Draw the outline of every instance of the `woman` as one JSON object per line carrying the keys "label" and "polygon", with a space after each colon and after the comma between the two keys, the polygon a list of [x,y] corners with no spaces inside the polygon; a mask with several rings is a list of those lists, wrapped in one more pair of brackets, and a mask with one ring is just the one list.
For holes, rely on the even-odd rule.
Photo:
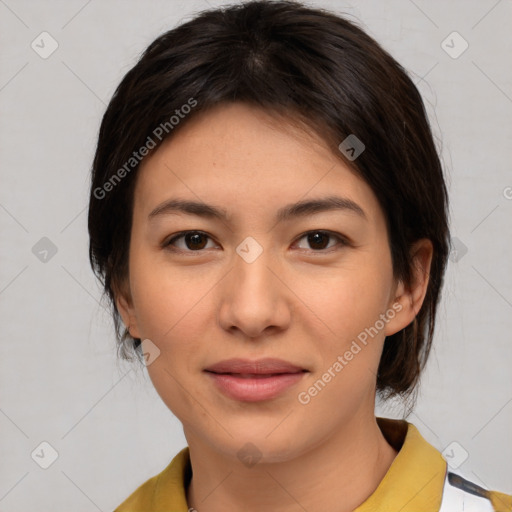
{"label": "woman", "polygon": [[206,12],[157,38],[123,79],[104,115],[94,161],[89,214],[90,261],[111,302],[122,355],[129,359],[132,352],[144,360],[157,393],[182,423],[188,444],[163,471],[142,485],[117,508],[116,512],[255,510],[451,512],[457,510],[512,510],[512,496],[485,490],[449,471],[441,454],[423,439],[412,423],[375,417],[375,396],[412,398],[430,350],[449,246],[446,186],[421,97],[402,67],[361,29],[341,17],[296,3],[256,1]]}

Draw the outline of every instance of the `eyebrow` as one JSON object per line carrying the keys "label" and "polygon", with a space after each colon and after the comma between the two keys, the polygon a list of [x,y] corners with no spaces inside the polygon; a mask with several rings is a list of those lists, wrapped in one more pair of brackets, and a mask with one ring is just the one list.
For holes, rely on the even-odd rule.
{"label": "eyebrow", "polygon": [[[276,218],[276,222],[281,222],[318,213],[330,211],[345,211],[354,213],[367,220],[367,217],[363,209],[351,199],[338,196],[329,196],[324,198],[305,200],[284,206],[277,211]],[[200,217],[228,221],[228,215],[226,210],[222,208],[202,202],[188,200],[174,199],[169,199],[158,205],[149,213],[148,217],[150,220],[160,215],[182,213],[199,216]]]}

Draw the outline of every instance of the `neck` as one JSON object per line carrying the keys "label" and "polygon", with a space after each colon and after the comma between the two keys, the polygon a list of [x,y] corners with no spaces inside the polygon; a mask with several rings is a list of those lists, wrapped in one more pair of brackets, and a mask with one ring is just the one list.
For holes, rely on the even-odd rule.
{"label": "neck", "polygon": [[194,438],[189,441],[189,445],[193,476],[187,491],[188,505],[199,512],[223,512],[227,510],[253,512],[264,510],[280,512],[296,511],[298,506],[309,512],[332,510],[339,512],[351,512],[367,499],[377,488],[397,454],[396,450],[387,443],[373,414],[368,418],[354,418],[339,432],[312,448],[291,459],[277,463],[260,462],[251,467],[244,467],[238,459],[227,458],[211,447]]}

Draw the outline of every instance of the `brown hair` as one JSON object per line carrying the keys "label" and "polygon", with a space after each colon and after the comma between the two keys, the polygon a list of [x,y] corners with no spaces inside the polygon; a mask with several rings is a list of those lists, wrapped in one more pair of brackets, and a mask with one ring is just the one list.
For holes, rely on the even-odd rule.
{"label": "brown hair", "polygon": [[[155,147],[195,116],[218,104],[239,101],[259,106],[269,112],[300,120],[315,130],[344,161],[372,188],[386,216],[394,274],[407,284],[411,278],[411,246],[419,238],[428,238],[433,242],[434,251],[426,297],[415,321],[401,331],[386,338],[377,377],[377,389],[383,397],[409,394],[415,388],[431,348],[437,307],[449,250],[447,211],[448,199],[441,165],[421,96],[403,68],[381,46],[354,23],[323,9],[314,9],[293,1],[251,1],[244,3],[201,12],[193,19],[161,35],[145,50],[137,64],[126,74],[109,103],[101,124],[93,167],[88,220],[91,264],[110,302],[122,357],[128,359],[133,351],[140,356],[140,339],[132,339],[122,324],[115,302],[115,290],[120,290],[128,277],[128,262],[134,187],[139,162],[133,152],[145,146]],[[352,162],[337,147],[351,133],[364,143],[365,151]]]}

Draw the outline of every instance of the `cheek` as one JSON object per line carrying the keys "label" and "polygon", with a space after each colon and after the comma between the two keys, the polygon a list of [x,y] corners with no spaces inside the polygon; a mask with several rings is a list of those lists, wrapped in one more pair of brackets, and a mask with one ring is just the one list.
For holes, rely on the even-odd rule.
{"label": "cheek", "polygon": [[186,327],[190,330],[190,315],[196,315],[197,311],[201,311],[202,301],[214,283],[213,275],[203,274],[192,266],[185,269],[174,269],[161,258],[142,252],[138,254],[134,253],[131,261],[130,282],[133,299],[140,335],[153,340],[182,339],[177,333],[182,331]]}
{"label": "cheek", "polygon": [[184,423],[197,422],[193,415],[202,414],[197,409],[198,391],[191,377],[196,375],[206,349],[205,342],[205,335],[214,320],[211,301],[209,301],[208,292],[216,282],[210,277],[189,279],[181,272],[170,273],[164,268],[159,269],[154,265],[142,266],[140,272],[134,272],[134,285],[133,295],[140,335],[149,339],[158,347],[158,356],[146,367],[155,389],[169,409]]}
{"label": "cheek", "polygon": [[[339,414],[352,410],[366,397],[373,395],[375,381],[385,336],[385,325],[380,316],[386,312],[393,283],[391,259],[385,253],[375,257],[370,254],[359,254],[354,260],[333,272],[329,272],[329,276],[315,281],[315,293],[309,293],[309,306],[323,322],[317,324],[313,314],[308,313],[311,321],[318,325],[317,334],[326,333],[316,336],[313,327],[310,334],[321,356],[322,362],[308,384],[316,387],[312,391],[326,388],[311,403],[311,410],[320,413],[323,407],[339,408]],[[304,293],[313,288],[312,281],[302,279]]]}
{"label": "cheek", "polygon": [[[372,398],[375,390],[375,382],[385,337],[384,330],[385,325],[379,317],[386,312],[391,280],[385,266],[381,267],[357,266],[338,273],[337,277],[318,283],[316,301],[311,294],[310,309],[316,312],[323,322],[317,324],[313,314],[309,313],[310,322],[320,326],[315,336],[314,328],[310,328],[310,337],[314,340],[317,353],[321,355],[321,362],[301,390],[303,393],[298,401],[302,404],[307,403],[305,410],[312,416],[325,417],[325,410],[332,411],[329,421],[335,423],[341,419],[348,420],[361,403]],[[320,329],[326,335],[319,335]]]}
{"label": "cheek", "polygon": [[204,273],[191,266],[187,269],[170,269],[169,264],[163,264],[149,258],[134,257],[131,276],[132,292],[139,330],[142,339],[148,339],[156,345],[158,357],[146,368],[155,388],[166,405],[181,418],[197,407],[190,395],[195,385],[189,378],[196,375],[206,359],[211,361],[215,356],[206,357],[213,347],[208,341],[209,333],[214,332],[215,314],[215,304],[212,300],[212,294],[220,278],[212,272]]}
{"label": "cheek", "polygon": [[298,296],[302,298],[310,317],[315,316],[320,320],[327,338],[333,338],[338,341],[345,342],[349,341],[364,329],[374,325],[380,314],[385,313],[388,303],[392,282],[392,274],[391,265],[364,264],[364,258],[358,264],[349,264],[334,270],[330,269],[324,276],[298,276],[294,281]]}

